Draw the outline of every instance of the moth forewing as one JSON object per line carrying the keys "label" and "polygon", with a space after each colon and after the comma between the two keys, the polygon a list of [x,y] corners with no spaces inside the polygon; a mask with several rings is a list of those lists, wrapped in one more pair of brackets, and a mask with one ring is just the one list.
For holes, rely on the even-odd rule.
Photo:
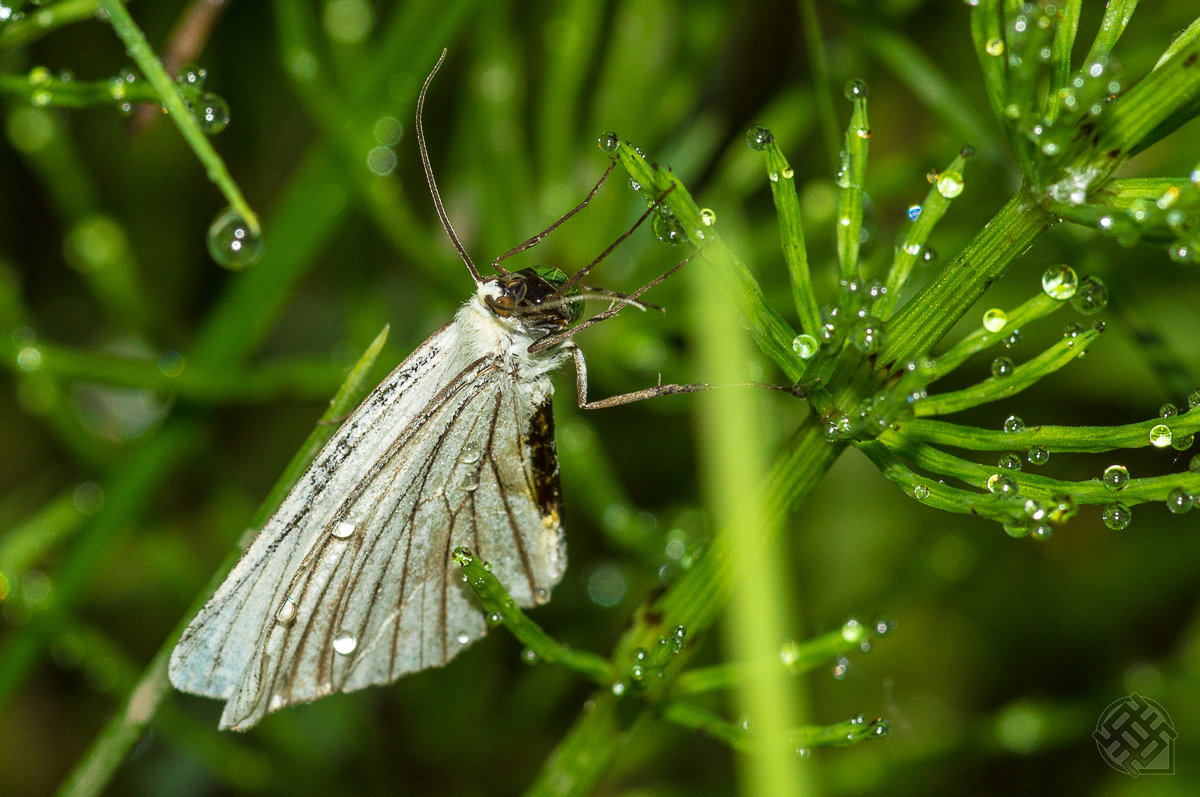
{"label": "moth forewing", "polygon": [[329,694],[388,682],[405,673],[444,663],[486,630],[484,618],[464,584],[451,571],[450,554],[464,544],[491,562],[517,602],[527,606],[546,599],[565,567],[549,399],[552,389],[546,373],[564,357],[560,350],[530,354],[527,348],[540,333],[526,329],[520,317],[498,317],[484,301],[492,289],[485,284],[449,325],[428,339],[373,392],[328,442],[222,586],[186,630],[171,659],[170,679],[181,690],[228,699],[221,727],[248,728],[269,711]]}

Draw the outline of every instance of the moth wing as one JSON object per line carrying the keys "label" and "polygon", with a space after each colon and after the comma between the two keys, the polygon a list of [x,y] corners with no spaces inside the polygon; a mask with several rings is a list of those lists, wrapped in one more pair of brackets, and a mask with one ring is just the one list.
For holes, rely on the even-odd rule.
{"label": "moth wing", "polygon": [[419,365],[440,347],[453,343],[453,325],[430,339],[382,384],[329,443],[237,567],[185,633],[172,658],[171,679],[180,689],[228,698],[221,727],[248,728],[269,711],[331,693],[389,682],[404,673],[442,664],[487,630],[485,620],[449,558],[454,548],[464,544],[494,564],[494,571],[521,606],[545,599],[565,568],[550,404],[534,409],[511,375],[499,371],[493,358],[479,358],[455,373]]}

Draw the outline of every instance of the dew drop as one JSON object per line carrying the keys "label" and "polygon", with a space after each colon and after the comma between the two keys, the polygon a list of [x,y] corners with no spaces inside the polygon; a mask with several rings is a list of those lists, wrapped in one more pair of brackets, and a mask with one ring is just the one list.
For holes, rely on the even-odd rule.
{"label": "dew drop", "polygon": [[1019,471],[1022,467],[1022,463],[1021,458],[1016,454],[1010,453],[1002,456],[998,462],[998,466],[1003,469]]}
{"label": "dew drop", "polygon": [[481,454],[481,446],[475,441],[469,441],[464,446],[459,456],[459,461],[465,463],[470,464],[479,461]]}
{"label": "dew drop", "polygon": [[759,151],[766,149],[773,140],[773,135],[769,129],[765,126],[760,124],[752,127],[747,130],[746,136],[747,144],[752,150]]}
{"label": "dew drop", "polygon": [[455,637],[455,641],[460,645],[466,645],[470,640],[469,635],[464,631],[459,631]]}
{"label": "dew drop", "polygon": [[229,107],[225,100],[215,93],[205,93],[198,98],[193,109],[193,113],[202,131],[207,135],[212,135],[222,132],[228,125],[230,121],[230,114]]}
{"label": "dew drop", "polygon": [[839,161],[835,176],[835,182],[839,187],[844,188],[850,187],[852,183],[851,166],[851,159],[849,154],[846,150],[842,150],[839,154]]}
{"label": "dew drop", "polygon": [[857,323],[851,333],[851,342],[862,354],[872,354],[881,348],[886,337],[886,333],[883,322],[872,316],[868,315]]}
{"label": "dew drop", "polygon": [[990,332],[995,333],[1001,331],[1007,323],[1007,315],[1003,310],[996,308],[987,310],[984,314],[982,323],[985,329]]}
{"label": "dew drop", "polygon": [[651,225],[654,235],[660,242],[674,246],[685,242],[687,237],[682,225],[674,215],[666,215],[659,213],[654,215]]}
{"label": "dew drop", "polygon": [[1030,448],[1026,455],[1027,460],[1032,464],[1038,465],[1042,465],[1047,463],[1050,457],[1050,451],[1045,446],[1037,445]]}
{"label": "dew drop", "polygon": [[254,232],[243,218],[230,206],[221,212],[210,226],[207,235],[207,246],[209,254],[216,263],[231,270],[239,270],[254,264],[261,258],[264,250],[264,241],[261,234]]}
{"label": "dew drop", "polygon": [[700,210],[700,216],[702,224],[707,227],[711,227],[715,225],[717,216],[715,212],[707,207]]}
{"label": "dew drop", "polygon": [[866,82],[860,79],[850,80],[845,86],[844,91],[845,97],[850,100],[854,100],[865,99],[868,94],[868,88]]}
{"label": "dew drop", "polygon": [[615,153],[619,146],[619,139],[616,133],[612,131],[604,131],[599,136],[597,140],[598,147],[605,153],[610,154]]}
{"label": "dew drop", "polygon": [[919,205],[911,205],[907,210],[907,216],[912,221],[916,221],[920,216],[923,208]]}
{"label": "dew drop", "polygon": [[1012,415],[1005,420],[1003,426],[1004,431],[1011,434],[1016,433],[1023,432],[1026,428],[1023,420],[1019,416]]}
{"label": "dew drop", "polygon": [[1183,488],[1175,488],[1167,495],[1166,505],[1169,511],[1174,514],[1182,514],[1187,512],[1193,507],[1195,499],[1192,494]]}
{"label": "dew drop", "polygon": [[1018,492],[1018,485],[1013,478],[997,473],[989,477],[987,481],[987,488],[991,493],[999,495],[1016,495]]}
{"label": "dew drop", "polygon": [[1175,416],[1178,414],[1178,409],[1174,404],[1167,402],[1160,406],[1158,414],[1160,418],[1167,418]]}
{"label": "dew drop", "polygon": [[976,148],[970,144],[965,144],[960,149],[959,155],[965,160],[968,160],[974,158],[976,154]]}
{"label": "dew drop", "polygon": [[1149,440],[1152,446],[1159,448],[1164,448],[1170,445],[1173,437],[1171,429],[1166,424],[1158,424],[1151,428],[1149,435]]}
{"label": "dew drop", "polygon": [[1189,410],[1200,408],[1200,389],[1191,391],[1187,398],[1187,402]]}
{"label": "dew drop", "polygon": [[352,654],[357,646],[357,639],[355,635],[345,630],[341,630],[335,637],[333,641],[333,647],[336,653],[344,656]]}
{"label": "dew drop", "polygon": [[1013,329],[1002,341],[1005,348],[1010,349],[1014,348],[1022,339],[1022,335],[1020,329]]}
{"label": "dew drop", "polygon": [[477,490],[480,484],[479,476],[477,472],[473,472],[468,475],[463,487],[464,491],[471,492]]}
{"label": "dew drop", "polygon": [[1049,267],[1043,274],[1041,283],[1044,292],[1053,299],[1060,300],[1066,300],[1074,296],[1079,285],[1079,281],[1076,272],[1069,265],[1059,264]]}
{"label": "dew drop", "polygon": [[1186,263],[1192,260],[1194,249],[1185,241],[1177,241],[1168,247],[1168,256],[1172,261],[1180,263]]}
{"label": "dew drop", "polygon": [[812,358],[819,350],[819,342],[811,335],[803,333],[796,336],[792,342],[792,349],[801,359],[806,360]]}
{"label": "dew drop", "polygon": [[346,520],[339,520],[333,527],[331,531],[332,536],[341,539],[347,538],[354,534],[357,528],[356,523]]}
{"label": "dew drop", "polygon": [[937,191],[944,197],[950,199],[957,197],[962,193],[964,186],[962,175],[956,171],[952,170],[947,170],[938,177],[936,184]]}
{"label": "dew drop", "polygon": [[1129,484],[1130,476],[1126,467],[1118,464],[1110,466],[1104,470],[1100,481],[1111,491],[1118,491],[1123,489]]}
{"label": "dew drop", "polygon": [[984,50],[989,56],[997,57],[1003,54],[1005,50],[1004,42],[998,38],[990,38],[985,44]]}
{"label": "dew drop", "polygon": [[1012,359],[1007,357],[998,357],[993,360],[991,367],[991,371],[994,378],[1001,378],[1011,376],[1015,369],[1015,365]]}
{"label": "dew drop", "polygon": [[1120,502],[1115,502],[1105,506],[1102,513],[1102,517],[1103,521],[1108,528],[1114,530],[1122,530],[1128,527],[1132,518],[1132,512],[1128,506]]}
{"label": "dew drop", "polygon": [[912,497],[919,501],[923,501],[928,498],[930,491],[926,486],[918,484],[912,490]]}
{"label": "dew drop", "polygon": [[286,625],[291,623],[295,618],[297,611],[297,602],[289,596],[284,598],[280,604],[275,614],[275,618],[276,622]]}
{"label": "dew drop", "polygon": [[1171,447],[1178,451],[1184,451],[1188,449],[1193,445],[1195,437],[1193,433],[1188,435],[1177,435],[1172,438]]}
{"label": "dew drop", "polygon": [[1077,290],[1071,298],[1072,307],[1078,312],[1085,315],[1091,315],[1102,311],[1107,305],[1109,298],[1109,292],[1107,286],[1098,278],[1091,275],[1080,280]]}

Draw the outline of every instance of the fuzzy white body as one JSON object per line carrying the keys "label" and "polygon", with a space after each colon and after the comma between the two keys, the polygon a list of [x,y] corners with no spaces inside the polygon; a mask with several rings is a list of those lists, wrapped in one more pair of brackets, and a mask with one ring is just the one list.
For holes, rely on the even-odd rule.
{"label": "fuzzy white body", "polygon": [[448,325],[432,335],[383,381],[331,438],[264,527],[240,562],[183,634],[170,660],[170,681],[181,690],[227,700],[220,726],[245,730],[275,708],[390,681],[405,673],[442,664],[486,631],[486,621],[450,561],[452,549],[463,544],[494,566],[493,571],[521,606],[544,601],[565,570],[565,549],[557,508],[557,476],[548,403],[553,389],[548,375],[569,353],[558,346],[531,355],[529,346],[545,333],[527,328],[519,316],[499,317],[483,299],[497,296],[496,282],[484,282]]}

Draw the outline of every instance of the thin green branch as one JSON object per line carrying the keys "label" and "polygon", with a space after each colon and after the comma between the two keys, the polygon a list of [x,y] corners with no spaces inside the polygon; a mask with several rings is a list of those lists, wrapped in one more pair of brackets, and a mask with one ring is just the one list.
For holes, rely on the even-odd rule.
{"label": "thin green branch", "polygon": [[914,407],[916,417],[925,417],[949,414],[1012,396],[1034,385],[1042,379],[1083,355],[1100,334],[1098,329],[1092,328],[1059,341],[1033,358],[1013,368],[1011,373],[993,376],[975,385],[963,389],[930,396],[916,403]]}
{"label": "thin green branch", "polygon": [[689,239],[700,248],[699,257],[719,272],[760,349],[776,363],[792,382],[799,381],[805,371],[803,365],[791,348],[796,333],[784,319],[766,303],[762,291],[751,272],[704,220],[700,209],[682,183],[671,171],[651,164],[626,141],[621,141],[616,157],[651,203],[660,200],[669,209]]}
{"label": "thin green branch", "polygon": [[1114,47],[1126,28],[1139,0],[1107,0],[1100,28],[1083,62],[1085,67],[1095,63],[1107,63]]}
{"label": "thin green branch", "polygon": [[154,90],[159,100],[198,159],[204,166],[209,177],[217,186],[232,207],[245,222],[252,233],[258,235],[262,230],[257,216],[249,205],[220,157],[186,105],[174,81],[166,73],[142,32],[128,12],[122,0],[98,0],[99,7],[104,11],[117,34],[125,45],[127,51]]}
{"label": "thin green branch", "polygon": [[988,430],[941,421],[922,419],[898,423],[895,431],[916,441],[980,451],[1001,451],[1024,450],[1038,444],[1056,452],[1102,452],[1118,449],[1150,447],[1150,430],[1163,424],[1170,429],[1172,437],[1192,435],[1200,430],[1200,411],[1194,410],[1168,419],[1158,418],[1142,422],[1116,426],[1031,426],[1019,431]]}
{"label": "thin green branch", "polygon": [[573,671],[603,686],[612,684],[616,675],[610,662],[587,651],[577,651],[549,636],[521,610],[497,578],[490,571],[490,565],[478,559],[466,547],[458,547],[453,553],[453,560],[463,571],[467,582],[478,598],[490,622],[503,624],[538,660]]}
{"label": "thin green branch", "polygon": [[926,243],[935,226],[948,209],[953,197],[953,189],[943,183],[943,175],[950,173],[957,176],[957,184],[961,186],[965,168],[965,158],[960,153],[947,168],[946,172],[933,175],[932,184],[919,209],[919,214],[913,222],[895,253],[893,263],[887,274],[885,285],[887,291],[875,304],[873,313],[883,320],[889,319],[898,303],[900,294],[907,283],[913,268],[926,249]]}
{"label": "thin green branch", "polygon": [[805,242],[800,205],[795,183],[794,171],[772,136],[767,142],[765,147],[766,165],[771,190],[779,221],[781,246],[788,269],[792,288],[793,299],[802,331],[814,336],[821,324],[818,302],[815,296]]}
{"label": "thin green branch", "polygon": [[[840,628],[807,640],[785,643],[777,657],[772,657],[768,663],[794,675],[804,674],[827,664],[830,660],[851,652],[861,651],[863,644],[881,633],[879,629],[851,619]],[[688,670],[682,673],[670,688],[671,698],[733,688],[748,677],[746,664],[742,662],[727,662]],[[881,623],[884,633],[891,628],[887,623]]]}
{"label": "thin green branch", "polygon": [[1061,92],[1067,88],[1073,72],[1071,56],[1078,29],[1081,9],[1081,0],[1066,0],[1060,4],[1060,17],[1056,25],[1052,42],[1051,71],[1045,114],[1047,121],[1052,123],[1057,119],[1063,98]]}
{"label": "thin green branch", "polygon": [[1165,501],[1172,490],[1182,488],[1194,493],[1200,490],[1200,473],[1190,472],[1165,474],[1160,476],[1130,479],[1126,486],[1117,491],[1100,482],[1099,476],[1085,481],[1070,481],[1057,479],[1026,471],[1014,471],[994,466],[987,466],[954,456],[931,446],[916,442],[891,432],[886,432],[880,436],[879,441],[901,457],[926,471],[953,478],[985,491],[989,481],[996,473],[1006,476],[1018,485],[1020,498],[1033,498],[1044,501],[1058,495],[1066,494],[1079,504],[1105,504],[1118,499],[1127,504]]}
{"label": "thin green branch", "polygon": [[276,362],[258,365],[251,369],[206,369],[202,366],[193,367],[182,355],[165,355],[157,359],[137,359],[80,350],[41,342],[19,348],[7,340],[0,340],[0,361],[15,372],[25,371],[17,355],[21,352],[36,351],[38,373],[52,379],[62,381],[79,381],[124,388],[151,390],[197,402],[216,403],[263,402],[286,396],[309,399],[326,396],[339,384],[340,368],[325,362]]}
{"label": "thin green branch", "polygon": [[0,51],[16,48],[30,43],[61,27],[79,21],[94,18],[98,7],[96,0],[60,0],[43,8],[38,8],[25,15],[23,19],[6,22],[0,29]]}
{"label": "thin green branch", "polygon": [[838,208],[836,242],[842,280],[853,280],[859,277],[859,253],[861,242],[865,177],[868,153],[868,142],[870,131],[867,115],[866,90],[865,84],[855,80],[852,87],[854,107],[845,135],[844,148],[840,157],[836,180],[841,189]]}
{"label": "thin green branch", "polygon": [[38,67],[26,75],[0,74],[0,95],[6,95],[38,107],[58,107],[79,108],[106,105],[119,107],[127,103],[151,103],[157,105],[159,101],[158,93],[144,81],[125,82],[120,80],[118,91],[114,91],[114,82],[107,80],[91,81],[65,80],[60,76],[53,76],[46,68]]}
{"label": "thin green branch", "polygon": [[1057,300],[1044,293],[1040,293],[1006,313],[1007,320],[1003,328],[994,333],[981,325],[965,336],[949,350],[934,360],[932,381],[939,379],[950,373],[969,358],[997,344],[1019,329],[1031,322],[1046,316],[1067,304],[1066,300]]}

